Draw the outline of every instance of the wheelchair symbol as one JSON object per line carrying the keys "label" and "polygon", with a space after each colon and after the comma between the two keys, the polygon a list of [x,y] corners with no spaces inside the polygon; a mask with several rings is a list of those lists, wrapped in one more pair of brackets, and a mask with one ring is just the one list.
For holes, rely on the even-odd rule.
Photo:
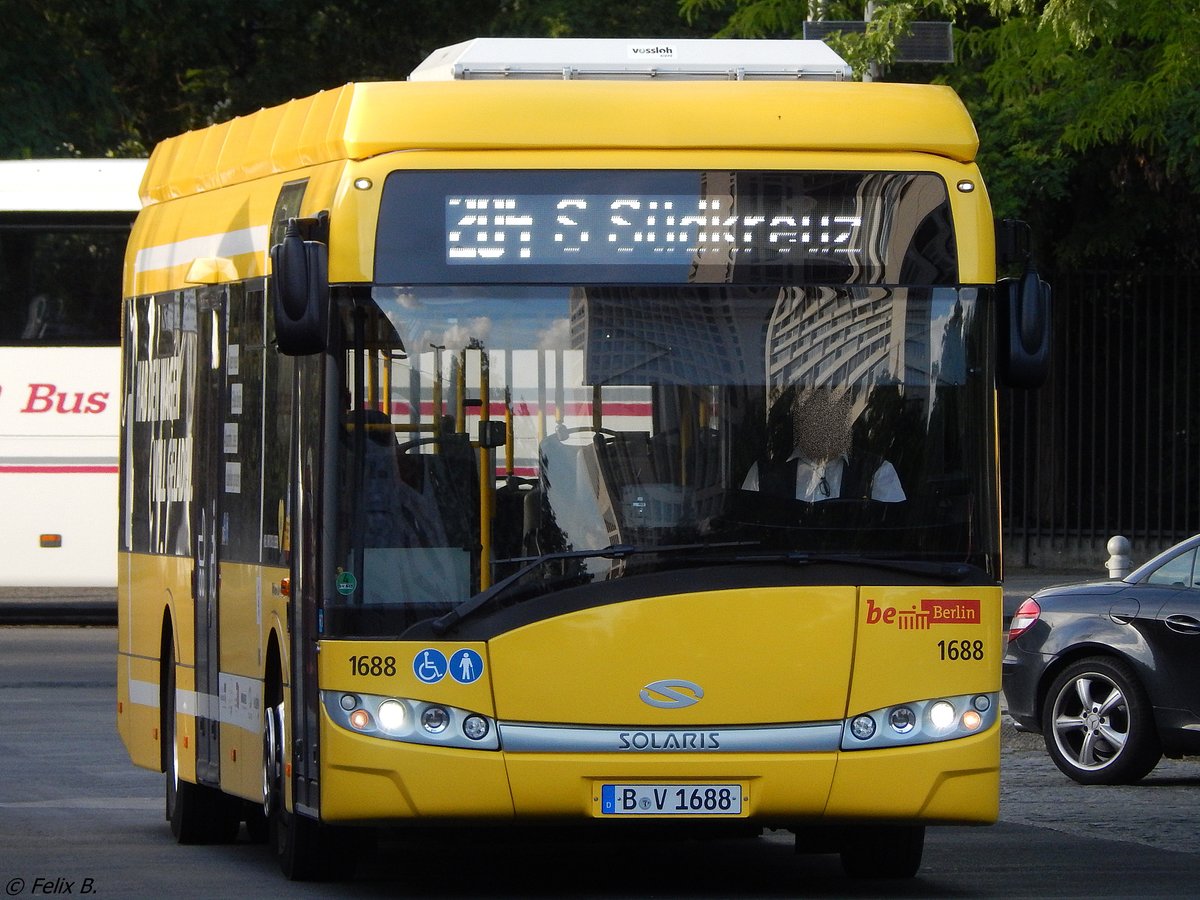
{"label": "wheelchair symbol", "polygon": [[439,650],[430,648],[419,651],[414,658],[413,665],[414,674],[422,683],[433,684],[443,679],[447,673],[448,666],[446,657]]}

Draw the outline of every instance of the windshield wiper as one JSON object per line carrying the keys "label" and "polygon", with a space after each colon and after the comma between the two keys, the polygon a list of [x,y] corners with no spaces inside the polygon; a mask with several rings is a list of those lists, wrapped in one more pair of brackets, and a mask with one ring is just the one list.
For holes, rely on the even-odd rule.
{"label": "windshield wiper", "polygon": [[758,542],[723,542],[652,546],[638,546],[626,544],[611,545],[606,548],[560,551],[545,554],[532,559],[515,572],[465,601],[430,623],[434,632],[440,635],[444,634],[461,621],[494,601],[525,576],[548,562],[567,559],[589,559],[593,558],[622,559],[633,555],[719,549],[756,545]]}
{"label": "windshield wiper", "polygon": [[[529,573],[546,564],[557,560],[602,558],[621,559],[635,555],[756,547],[762,546],[760,541],[742,541],[652,546],[617,544],[602,548],[552,552],[533,558],[515,572],[465,601],[429,623],[437,635],[443,635],[460,622],[493,602]],[[766,552],[709,555],[691,560],[700,564],[781,562],[799,565],[835,564],[861,567],[921,576],[935,577],[944,581],[962,583],[979,570],[968,564],[865,557],[847,554],[825,554],[797,551]]]}

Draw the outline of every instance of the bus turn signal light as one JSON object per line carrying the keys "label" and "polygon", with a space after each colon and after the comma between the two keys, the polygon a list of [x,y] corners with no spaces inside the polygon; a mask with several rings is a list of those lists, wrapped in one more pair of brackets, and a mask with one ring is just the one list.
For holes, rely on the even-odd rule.
{"label": "bus turn signal light", "polygon": [[62,534],[41,534],[39,537],[39,545],[43,548],[61,548],[62,544]]}

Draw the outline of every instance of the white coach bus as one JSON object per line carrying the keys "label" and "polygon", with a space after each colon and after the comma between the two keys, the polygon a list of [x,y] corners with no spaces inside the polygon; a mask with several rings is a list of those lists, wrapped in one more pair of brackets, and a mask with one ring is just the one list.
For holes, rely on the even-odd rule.
{"label": "white coach bus", "polygon": [[112,586],[116,584],[117,456],[121,266],[129,230],[139,205],[139,188],[146,161],[137,159],[0,160],[0,510],[0,586]]}

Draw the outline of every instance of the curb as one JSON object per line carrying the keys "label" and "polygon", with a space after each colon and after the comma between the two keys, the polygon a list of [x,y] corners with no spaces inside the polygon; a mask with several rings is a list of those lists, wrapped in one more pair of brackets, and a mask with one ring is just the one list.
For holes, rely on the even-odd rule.
{"label": "curb", "polygon": [[1043,738],[1040,734],[1018,731],[1012,720],[1006,712],[1002,714],[1001,725],[1001,745],[1006,750],[1026,751],[1030,750],[1044,752],[1045,746]]}

